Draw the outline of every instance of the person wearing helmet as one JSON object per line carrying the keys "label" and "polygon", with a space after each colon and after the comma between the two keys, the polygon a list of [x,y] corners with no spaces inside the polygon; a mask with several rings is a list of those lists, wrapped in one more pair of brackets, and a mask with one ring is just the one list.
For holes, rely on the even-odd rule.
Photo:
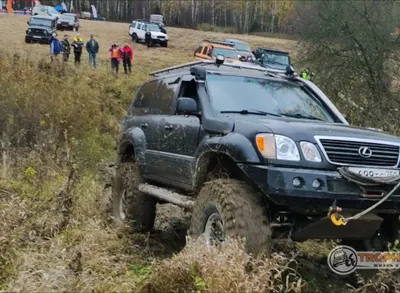
{"label": "person wearing helmet", "polygon": [[81,34],[77,34],[73,41],[71,45],[74,47],[73,52],[74,52],[75,60],[75,65],[76,65],[80,64],[81,60],[81,57],[84,45],[83,40],[80,35]]}

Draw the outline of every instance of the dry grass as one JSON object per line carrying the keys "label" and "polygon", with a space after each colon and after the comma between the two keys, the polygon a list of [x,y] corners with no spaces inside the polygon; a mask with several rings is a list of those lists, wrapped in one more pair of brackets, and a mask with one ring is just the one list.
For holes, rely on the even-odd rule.
{"label": "dry grass", "polygon": [[[241,243],[227,242],[221,249],[205,247],[201,242],[190,242],[183,251],[179,252],[185,244],[186,216],[180,209],[166,205],[157,207],[156,231],[148,235],[130,235],[124,227],[113,227],[109,217],[109,189],[105,187],[110,181],[113,170],[107,167],[113,159],[115,139],[118,133],[120,119],[131,100],[136,87],[148,78],[149,71],[191,60],[193,51],[202,38],[220,39],[227,36],[243,39],[254,45],[262,45],[294,52],[295,46],[292,41],[251,36],[238,36],[173,28],[168,29],[171,40],[169,48],[147,48],[142,45],[133,44],[135,52],[134,71],[132,76],[116,79],[109,74],[107,48],[110,43],[129,41],[126,24],[82,21],[81,34],[85,37],[94,32],[102,48],[99,58],[104,64],[95,72],[87,67],[87,55],[83,56],[83,67],[51,70],[48,63],[48,45],[25,45],[24,38],[27,17],[0,15],[0,46],[4,58],[0,59],[0,140],[1,144],[0,187],[0,291],[27,292],[134,292],[186,292],[194,290],[204,292],[356,292],[345,284],[349,283],[360,292],[390,292],[383,289],[388,285],[394,293],[399,283],[395,275],[382,274],[361,280],[350,277],[342,278],[335,275],[327,268],[325,259],[331,244],[322,242],[290,243],[277,244],[285,252],[268,259],[253,259],[241,250]],[[14,52],[20,56],[19,60],[11,59]]]}

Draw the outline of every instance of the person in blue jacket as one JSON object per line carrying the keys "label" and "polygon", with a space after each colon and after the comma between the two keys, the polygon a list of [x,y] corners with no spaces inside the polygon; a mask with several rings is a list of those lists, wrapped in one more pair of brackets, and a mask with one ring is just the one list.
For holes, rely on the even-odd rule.
{"label": "person in blue jacket", "polygon": [[55,33],[51,39],[50,48],[51,59],[53,63],[53,61],[58,61],[60,53],[62,53],[62,47],[60,42],[58,39],[58,35],[56,34]]}

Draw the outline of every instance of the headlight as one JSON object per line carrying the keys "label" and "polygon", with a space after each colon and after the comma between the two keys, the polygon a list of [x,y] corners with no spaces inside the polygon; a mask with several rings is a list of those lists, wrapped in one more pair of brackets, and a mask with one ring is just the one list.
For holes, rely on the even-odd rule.
{"label": "headlight", "polygon": [[273,159],[293,161],[299,161],[300,157],[299,152],[295,143],[293,140],[285,136],[269,134],[257,134],[256,137],[256,143],[259,150],[263,156],[268,159]]}
{"label": "headlight", "polygon": [[29,29],[28,28],[27,33],[31,33],[31,29]]}
{"label": "headlight", "polygon": [[308,161],[317,162],[321,162],[321,156],[318,150],[314,144],[309,142],[302,141],[301,143],[300,141],[300,146],[305,159]]}

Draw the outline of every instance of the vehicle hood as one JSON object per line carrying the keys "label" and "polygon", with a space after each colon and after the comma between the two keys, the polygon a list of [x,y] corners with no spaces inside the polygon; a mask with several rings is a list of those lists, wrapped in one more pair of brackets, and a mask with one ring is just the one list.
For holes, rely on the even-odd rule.
{"label": "vehicle hood", "polygon": [[265,117],[253,115],[233,115],[229,118],[235,119],[235,129],[248,129],[250,128],[259,129],[259,131],[269,131],[275,134],[287,136],[296,141],[305,141],[316,142],[313,136],[330,136],[356,138],[369,139],[400,143],[400,139],[399,137],[375,130],[347,125],[339,123],[318,122],[313,120],[293,119],[289,118],[269,117]]}
{"label": "vehicle hood", "polygon": [[167,37],[167,35],[161,32],[151,32],[151,35],[155,37],[162,36]]}

